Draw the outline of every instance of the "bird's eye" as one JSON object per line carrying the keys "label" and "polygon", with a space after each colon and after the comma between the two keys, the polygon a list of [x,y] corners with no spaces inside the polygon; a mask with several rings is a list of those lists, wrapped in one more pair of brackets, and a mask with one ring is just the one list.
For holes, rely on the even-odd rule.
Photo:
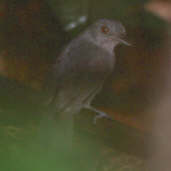
{"label": "bird's eye", "polygon": [[104,25],[104,26],[101,27],[101,29],[102,33],[106,34],[110,31],[108,27]]}

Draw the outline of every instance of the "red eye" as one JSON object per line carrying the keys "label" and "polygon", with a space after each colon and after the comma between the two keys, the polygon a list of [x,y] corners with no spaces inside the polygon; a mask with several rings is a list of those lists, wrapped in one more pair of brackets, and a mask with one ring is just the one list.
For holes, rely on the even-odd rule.
{"label": "red eye", "polygon": [[109,28],[107,26],[103,26],[102,25],[101,30],[104,34],[107,34],[109,32]]}

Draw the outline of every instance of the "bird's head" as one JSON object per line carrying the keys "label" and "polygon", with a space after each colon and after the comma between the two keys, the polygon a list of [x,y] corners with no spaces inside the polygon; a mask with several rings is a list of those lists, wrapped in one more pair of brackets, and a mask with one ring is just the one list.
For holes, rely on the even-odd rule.
{"label": "bird's head", "polygon": [[91,26],[91,35],[92,35],[94,40],[102,44],[108,44],[110,43],[114,47],[119,44],[123,44],[122,43],[126,45],[131,45],[128,43],[123,39],[126,34],[126,31],[123,25],[119,22],[114,20],[104,19],[100,19]]}

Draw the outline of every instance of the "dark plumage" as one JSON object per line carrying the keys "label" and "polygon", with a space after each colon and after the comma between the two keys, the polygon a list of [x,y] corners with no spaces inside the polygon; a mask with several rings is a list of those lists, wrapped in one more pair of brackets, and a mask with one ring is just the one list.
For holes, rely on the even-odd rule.
{"label": "dark plumage", "polygon": [[100,115],[96,117],[108,116],[106,114],[95,109],[90,105],[92,101],[95,96],[101,89],[105,80],[112,71],[113,70],[115,61],[114,48],[117,44],[122,43],[128,44],[123,40],[121,39],[124,34],[125,36],[125,29],[121,23],[111,20],[101,19],[94,24],[88,27],[86,31],[85,31],[76,38],[70,42],[68,46],[64,49],[63,53],[59,56],[58,60],[54,67],[54,73],[56,81],[56,93],[53,98],[53,104],[55,105],[58,112],[70,112],[71,114],[79,112],[81,108],[88,108],[95,111]]}
{"label": "dark plumage", "polygon": [[98,110],[91,106],[92,101],[96,95],[101,89],[105,80],[112,71],[114,67],[115,60],[114,49],[119,43],[124,43],[128,45],[125,41],[121,39],[125,34],[125,30],[121,23],[112,20],[102,19],[87,28],[85,31],[69,43],[61,54],[57,59],[57,61],[54,67],[53,74],[55,78],[53,84],[56,88],[56,93],[55,93],[49,106],[49,112],[46,112],[49,117],[50,118],[41,123],[46,127],[44,132],[44,134],[51,135],[48,139],[52,144],[56,144],[56,149],[66,149],[70,146],[72,141],[73,127],[73,115],[79,112],[82,108],[86,108],[91,110],[99,114],[95,117],[94,124],[97,118],[104,117],[108,117],[108,115],[103,112]]}

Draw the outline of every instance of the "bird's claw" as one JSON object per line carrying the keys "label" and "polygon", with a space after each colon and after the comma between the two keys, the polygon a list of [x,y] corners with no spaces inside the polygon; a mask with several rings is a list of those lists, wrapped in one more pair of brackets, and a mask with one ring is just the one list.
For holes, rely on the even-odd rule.
{"label": "bird's claw", "polygon": [[95,108],[90,105],[87,105],[85,106],[84,107],[92,111],[97,113],[97,114],[94,118],[94,119],[93,123],[96,124],[97,120],[97,119],[102,118],[107,118],[105,119],[114,120],[104,112],[101,111]]}
{"label": "bird's claw", "polygon": [[98,112],[98,113],[94,118],[93,124],[96,124],[97,120],[97,119],[104,118],[111,120],[113,119],[105,113],[103,112]]}

